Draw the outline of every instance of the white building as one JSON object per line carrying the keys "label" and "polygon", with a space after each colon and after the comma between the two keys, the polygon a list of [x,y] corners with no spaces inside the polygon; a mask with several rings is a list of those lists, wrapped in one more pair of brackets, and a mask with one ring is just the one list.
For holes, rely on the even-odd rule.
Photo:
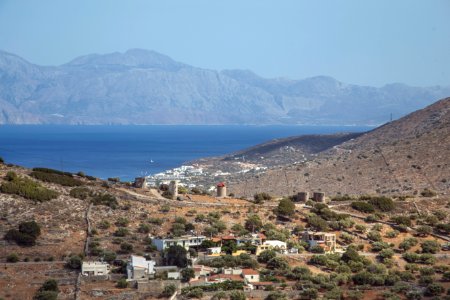
{"label": "white building", "polygon": [[155,273],[156,273],[154,268],[156,263],[152,260],[147,260],[144,258],[145,257],[132,255],[130,260],[127,265],[127,272],[128,280],[148,279],[149,277],[153,277]]}
{"label": "white building", "polygon": [[262,245],[258,245],[256,250],[256,254],[258,257],[260,253],[266,250],[274,250],[279,252],[283,254],[286,254],[287,252],[287,243],[285,242],[280,241],[276,240],[266,240]]}
{"label": "white building", "polygon": [[110,267],[108,263],[104,262],[96,261],[92,261],[94,262],[83,262],[82,265],[82,275],[87,276],[98,276],[105,275],[109,274],[110,270]]}
{"label": "white building", "polygon": [[258,282],[260,281],[260,277],[259,272],[253,269],[243,269],[241,275],[247,283],[251,283]]}
{"label": "white building", "polygon": [[162,251],[172,246],[174,246],[178,245],[183,247],[187,250],[191,247],[195,247],[200,245],[206,238],[205,236],[200,235],[198,236],[186,235],[181,237],[173,238],[152,238],[152,244],[155,245],[158,251]]}

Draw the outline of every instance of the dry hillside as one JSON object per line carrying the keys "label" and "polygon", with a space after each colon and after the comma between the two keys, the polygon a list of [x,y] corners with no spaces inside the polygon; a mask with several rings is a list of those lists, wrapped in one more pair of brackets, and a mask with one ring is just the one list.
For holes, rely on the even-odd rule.
{"label": "dry hillside", "polygon": [[450,186],[450,97],[439,101],[434,104],[398,120],[394,121],[323,152],[316,159],[301,164],[273,169],[256,176],[240,178],[230,182],[231,189],[236,195],[245,196],[250,196],[257,192],[268,192],[274,195],[288,195],[302,190],[313,191],[322,191],[329,195],[344,194],[372,194],[376,193],[391,194],[412,194],[419,193],[427,188],[442,194],[448,193]]}

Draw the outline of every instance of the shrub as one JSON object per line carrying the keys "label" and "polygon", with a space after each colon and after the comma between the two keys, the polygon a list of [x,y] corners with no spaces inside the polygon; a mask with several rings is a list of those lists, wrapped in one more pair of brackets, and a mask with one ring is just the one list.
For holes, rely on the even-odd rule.
{"label": "shrub", "polygon": [[70,173],[70,176],[66,175],[62,175],[54,173],[42,172],[38,171],[34,171],[30,173],[30,176],[42,181],[71,187],[75,186],[79,186],[83,185],[83,182],[77,179],[74,179]]}
{"label": "shrub", "polygon": [[272,195],[271,197],[268,193],[262,192],[263,193],[258,193],[254,195],[254,202],[258,204],[264,203],[263,202],[268,200],[272,200]]}
{"label": "shrub", "polygon": [[115,209],[118,207],[118,203],[117,199],[113,195],[106,193],[104,194],[98,194],[93,197],[92,200],[91,200],[94,205],[102,205],[110,207],[113,209]]}
{"label": "shrub", "polygon": [[289,264],[285,258],[281,257],[274,257],[267,262],[267,266],[269,269],[280,270],[288,270],[289,268]]}
{"label": "shrub", "polygon": [[164,213],[166,213],[170,212],[170,206],[168,205],[164,205],[160,207],[160,211]]}
{"label": "shrub", "polygon": [[367,238],[371,240],[372,241],[377,242],[382,241],[382,239],[381,234],[377,231],[371,231],[367,234]]}
{"label": "shrub", "polygon": [[424,293],[425,296],[437,296],[443,293],[445,289],[440,284],[436,283],[432,283],[428,285],[425,290]]}
{"label": "shrub", "polygon": [[0,164],[4,164],[4,160],[1,156],[0,159]]}
{"label": "shrub", "polygon": [[417,233],[417,235],[422,236],[427,236],[432,233],[432,227],[431,227],[427,225],[423,225],[421,226],[420,226],[416,229]]}
{"label": "shrub", "polygon": [[199,299],[203,297],[203,290],[200,288],[194,288],[190,290],[189,290],[186,295],[189,298],[195,298]]}
{"label": "shrub", "polygon": [[52,291],[38,291],[33,298],[33,300],[57,300],[58,294],[58,292]]}
{"label": "shrub", "polygon": [[174,294],[176,290],[176,286],[172,284],[168,284],[170,285],[165,286],[163,291],[162,292],[160,296],[168,298]]}
{"label": "shrub", "polygon": [[362,233],[366,233],[365,232],[367,229],[367,227],[363,225],[359,224],[358,223],[355,227],[356,230]]}
{"label": "shrub", "polygon": [[39,291],[48,291],[59,292],[59,290],[58,286],[57,281],[53,279],[49,279],[48,281],[47,279],[39,289]]}
{"label": "shrub", "polygon": [[73,176],[72,173],[68,172],[65,172],[53,169],[48,168],[44,168],[36,167],[37,168],[33,168],[32,171],[46,173],[59,175],[63,175],[68,177],[72,177]]}
{"label": "shrub", "polygon": [[410,227],[412,225],[411,220],[409,217],[405,216],[395,216],[391,218],[391,221],[399,225],[404,225]]}
{"label": "shrub", "polygon": [[16,253],[12,253],[8,255],[6,259],[7,262],[11,263],[15,263],[19,261],[19,257]]}
{"label": "shrub", "polygon": [[383,197],[374,197],[369,200],[369,203],[376,207],[381,211],[386,212],[391,211],[395,208],[395,204],[391,198],[386,197],[382,196]]}
{"label": "shrub", "polygon": [[105,220],[102,220],[98,225],[99,228],[102,229],[107,229],[111,226],[110,225],[109,221]]}
{"label": "shrub", "polygon": [[116,287],[119,288],[123,289],[128,287],[128,283],[125,278],[121,278],[123,279],[118,280],[116,284]]}
{"label": "shrub", "polygon": [[439,243],[437,241],[433,240],[428,240],[421,243],[422,253],[431,253],[433,254],[438,253],[441,247]]}
{"label": "shrub", "polygon": [[399,235],[399,231],[397,230],[392,230],[386,233],[386,237],[390,238],[394,238],[398,236]]}
{"label": "shrub", "polygon": [[13,180],[17,179],[18,176],[17,175],[14,171],[8,171],[5,177],[5,180],[9,181],[13,181]]}
{"label": "shrub", "polygon": [[312,247],[309,250],[310,252],[315,253],[325,253],[325,252],[324,248],[318,245],[316,245]]}
{"label": "shrub", "polygon": [[120,244],[120,251],[123,253],[129,253],[133,251],[133,245],[129,243],[125,242],[124,242]]}
{"label": "shrub", "polygon": [[194,269],[190,268],[184,268],[186,269],[182,269],[181,273],[182,281],[185,282],[189,282],[190,280],[191,279],[195,277],[195,273]]}
{"label": "shrub", "polygon": [[119,237],[123,237],[127,236],[129,232],[127,228],[125,228],[121,227],[116,230],[116,232],[114,232],[114,236]]}
{"label": "shrub", "polygon": [[409,250],[409,249],[418,244],[418,240],[415,238],[406,238],[399,244],[399,248],[405,251]]}
{"label": "shrub", "polygon": [[366,213],[370,213],[375,211],[375,209],[373,205],[369,203],[360,201],[355,201],[351,203],[351,207],[356,210]]}
{"label": "shrub", "polygon": [[87,199],[90,194],[90,192],[88,188],[82,187],[76,187],[70,190],[70,196],[76,198],[83,200]]}
{"label": "shrub", "polygon": [[184,268],[188,265],[187,252],[185,248],[181,246],[177,245],[176,246],[172,246],[168,248],[164,254],[168,265],[175,265],[180,268]]}
{"label": "shrub", "polygon": [[258,262],[262,263],[266,263],[273,258],[276,257],[276,252],[273,250],[263,250],[258,257]]}
{"label": "shrub", "polygon": [[142,233],[147,234],[149,233],[151,228],[149,228],[151,227],[147,224],[142,223],[139,225],[138,232]]}
{"label": "shrub", "polygon": [[0,192],[7,194],[12,194],[20,196],[24,198],[32,200],[36,202],[41,202],[48,201],[54,199],[58,197],[58,193],[52,190],[46,188],[34,181],[27,178],[16,177],[13,180],[2,183],[0,187]]}
{"label": "shrub", "polygon": [[4,239],[9,241],[13,241],[22,246],[32,246],[36,244],[36,238],[40,235],[41,231],[40,230],[40,226],[34,221],[30,221],[28,222],[23,222],[19,224],[19,230],[14,229],[10,229],[5,235]]}
{"label": "shrub", "polygon": [[115,225],[119,227],[124,227],[128,226],[129,222],[129,220],[128,219],[124,217],[120,217],[116,222]]}
{"label": "shrub", "polygon": [[263,224],[259,216],[257,215],[250,215],[245,222],[245,228],[249,231],[253,232],[258,231],[260,230]]}
{"label": "shrub", "polygon": [[71,269],[77,270],[81,269],[82,260],[78,255],[74,255],[70,257],[66,264],[67,267]]}
{"label": "shrub", "polygon": [[316,215],[310,215],[312,216],[308,216],[307,220],[308,224],[313,230],[322,231],[327,231],[329,228],[327,221],[320,217]]}
{"label": "shrub", "polygon": [[438,194],[434,191],[427,188],[425,189],[421,192],[421,195],[424,197],[433,197],[437,195]]}
{"label": "shrub", "polygon": [[291,217],[295,212],[295,204],[291,200],[287,198],[283,198],[279,203],[278,208],[277,206],[276,212],[278,216],[289,217]]}

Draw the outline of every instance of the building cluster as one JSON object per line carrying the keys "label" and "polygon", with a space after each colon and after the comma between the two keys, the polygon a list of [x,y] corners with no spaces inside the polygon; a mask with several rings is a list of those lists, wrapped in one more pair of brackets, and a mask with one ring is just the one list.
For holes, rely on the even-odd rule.
{"label": "building cluster", "polygon": [[[156,237],[150,236],[153,245],[157,251],[163,253],[171,247],[178,246],[185,249],[192,268],[194,272],[193,278],[189,281],[189,285],[207,285],[229,280],[243,282],[246,289],[259,289],[275,284],[271,282],[261,282],[259,272],[253,269],[245,268],[214,268],[197,264],[198,258],[189,257],[191,247],[196,250],[207,250],[198,254],[204,261],[227,255],[238,256],[244,253],[259,256],[265,251],[272,250],[282,255],[289,255],[299,253],[297,248],[289,248],[286,242],[267,238],[263,233],[254,233],[241,236],[236,236],[232,234],[208,238],[203,235],[185,235],[177,237],[168,236],[164,237]],[[138,289],[140,284],[152,285],[149,281],[155,278],[161,278],[158,274],[164,273],[165,279],[178,280],[182,279],[182,273],[179,267],[162,265],[158,266],[156,261],[142,256],[130,255],[126,267],[127,281],[135,282]],[[310,248],[319,247],[323,249],[322,253],[333,253],[337,251],[335,233],[317,232],[305,230],[298,238],[308,244]],[[99,261],[95,262],[82,262],[82,276],[102,276],[110,274],[110,266],[104,262]],[[226,184],[222,182],[217,184],[217,197],[226,197]],[[312,200],[319,202],[324,202],[326,196],[322,193],[317,192],[312,195]],[[310,199],[308,192],[299,192],[296,201],[306,201]],[[177,195],[177,181],[171,180],[169,187],[169,191]],[[210,247],[203,247],[207,241]],[[246,250],[250,248],[251,252]]]}
{"label": "building cluster", "polygon": [[[209,175],[202,169],[204,168],[197,168],[193,166],[189,165],[183,165],[180,167],[176,168],[162,172],[147,176],[141,177],[137,177],[135,180],[135,186],[139,188],[147,188],[161,184],[167,184],[171,181],[176,180],[183,183],[183,185],[188,182],[194,177],[203,176]],[[195,185],[189,186],[187,187],[195,187]]]}

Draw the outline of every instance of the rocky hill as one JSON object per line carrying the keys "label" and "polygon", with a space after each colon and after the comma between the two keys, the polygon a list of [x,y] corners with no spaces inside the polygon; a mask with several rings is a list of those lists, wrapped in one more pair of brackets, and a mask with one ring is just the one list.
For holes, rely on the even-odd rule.
{"label": "rocky hill", "polygon": [[429,189],[445,195],[450,189],[450,98],[447,98],[416,112],[366,133],[352,140],[348,140],[325,151],[321,152],[317,158],[303,163],[269,170],[265,173],[254,176],[240,176],[229,182],[233,192],[239,195],[250,196],[257,192],[268,192],[274,195],[288,195],[300,191],[322,191],[329,195],[348,194],[417,194]]}
{"label": "rocky hill", "polygon": [[422,88],[396,84],[387,85],[380,88],[344,84],[330,77],[316,77],[303,80],[273,79],[262,78],[251,72],[239,70],[219,71],[198,68],[177,62],[166,56],[152,51],[134,49],[123,53],[81,56],[64,65],[51,67],[35,65],[15,55],[0,51],[0,124],[212,124],[379,124],[387,121],[391,112],[396,118],[423,107],[435,100],[450,95],[450,87],[434,87]]}
{"label": "rocky hill", "polygon": [[357,137],[363,133],[337,133],[339,134],[321,135],[304,135],[272,140],[234,153],[218,157],[212,157],[200,159],[189,163],[199,165],[208,170],[212,173],[216,170],[221,170],[227,172],[238,172],[249,167],[270,168],[303,162],[312,158],[319,153],[329,149],[344,142]]}

